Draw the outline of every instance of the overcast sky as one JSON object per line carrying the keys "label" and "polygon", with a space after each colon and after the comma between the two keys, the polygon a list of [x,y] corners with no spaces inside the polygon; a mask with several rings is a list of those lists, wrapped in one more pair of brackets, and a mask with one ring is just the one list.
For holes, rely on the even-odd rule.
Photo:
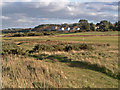
{"label": "overcast sky", "polygon": [[[94,22],[94,23],[98,22],[102,20],[107,20],[112,22],[116,22],[118,19],[118,5],[117,1],[119,0],[105,0],[107,2],[102,2],[103,0],[95,0],[97,1],[95,2],[91,2],[94,0],[84,0],[84,2],[81,1],[83,0],[61,0],[57,1],[53,0],[45,0],[47,1],[41,0],[34,0],[34,3],[33,0],[20,0],[22,2],[19,2],[19,0],[13,0],[9,1],[10,0],[4,0],[4,1],[0,6],[2,5],[2,15],[0,18],[2,18],[2,28],[19,28],[30,27],[34,27],[40,24],[52,24],[71,23],[76,23],[81,19],[86,19],[90,22]],[[98,1],[102,1],[100,2]]]}

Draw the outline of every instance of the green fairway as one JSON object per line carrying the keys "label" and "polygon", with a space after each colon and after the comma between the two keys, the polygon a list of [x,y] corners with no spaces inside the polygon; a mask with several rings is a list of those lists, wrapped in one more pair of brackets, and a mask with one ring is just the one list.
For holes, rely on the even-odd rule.
{"label": "green fairway", "polygon": [[108,31],[110,32],[86,32],[76,33],[72,33],[60,34],[63,35],[118,35],[118,32],[116,31],[110,31],[112,32]]}
{"label": "green fairway", "polygon": [[[69,34],[63,34],[65,35],[61,35],[57,36],[59,35],[55,36],[42,36],[28,37],[4,37],[3,40],[5,39],[9,39],[19,41],[26,41],[30,40],[28,41],[35,40],[35,41],[42,40],[54,40],[69,41],[77,41],[81,42],[94,43],[107,43],[116,44],[117,46],[118,42],[118,36],[87,36],[89,37],[84,36],[71,36],[73,37],[69,36],[67,37],[65,36]],[[91,33],[77,33],[80,35],[80,34],[83,35],[91,35]],[[99,31],[98,33],[95,33],[101,35]],[[105,33],[107,34],[106,31]],[[93,34],[95,34],[94,32]]]}

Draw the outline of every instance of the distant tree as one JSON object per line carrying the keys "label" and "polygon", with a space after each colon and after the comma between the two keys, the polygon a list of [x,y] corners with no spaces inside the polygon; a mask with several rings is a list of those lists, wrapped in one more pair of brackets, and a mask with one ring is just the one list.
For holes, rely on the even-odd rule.
{"label": "distant tree", "polygon": [[79,20],[79,24],[81,25],[83,30],[91,31],[90,30],[90,25],[87,20],[83,19],[81,20]]}
{"label": "distant tree", "polygon": [[78,21],[80,22],[78,23],[82,23],[80,24],[84,23],[88,23],[88,21],[84,19],[82,19]]}
{"label": "distant tree", "polygon": [[73,23],[73,26],[78,26],[78,23]]}
{"label": "distant tree", "polygon": [[92,23],[90,23],[90,30],[95,31],[95,25]]}
{"label": "distant tree", "polygon": [[100,31],[109,31],[113,30],[113,26],[111,22],[106,21],[108,20],[103,20],[101,21],[99,22],[101,23],[97,23],[96,26],[99,26]]}
{"label": "distant tree", "polygon": [[110,31],[114,31],[114,26],[110,21],[109,23],[109,29]]}
{"label": "distant tree", "polygon": [[120,21],[116,22],[115,23],[114,28],[116,29],[114,30],[120,31]]}
{"label": "distant tree", "polygon": [[100,23],[97,23],[96,26],[100,26]]}

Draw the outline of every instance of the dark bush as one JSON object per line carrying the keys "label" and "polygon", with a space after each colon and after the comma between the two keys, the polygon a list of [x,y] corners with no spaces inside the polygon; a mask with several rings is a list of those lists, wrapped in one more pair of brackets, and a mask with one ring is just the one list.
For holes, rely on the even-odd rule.
{"label": "dark bush", "polygon": [[17,33],[12,36],[14,37],[22,37],[26,35],[22,33],[21,33]]}
{"label": "dark bush", "polygon": [[66,47],[65,45],[64,51],[71,51],[73,49],[72,46],[68,45]]}
{"label": "dark bush", "polygon": [[89,50],[93,49],[92,45],[88,44],[82,44],[78,47],[81,49],[85,50],[85,49]]}
{"label": "dark bush", "polygon": [[66,52],[73,50],[79,51],[80,50],[92,50],[93,49],[92,45],[86,44],[75,44],[67,45],[63,44],[55,45],[48,45],[38,44],[40,45],[36,45],[31,51],[28,52],[30,53],[42,51],[68,51]]}
{"label": "dark bush", "polygon": [[73,45],[69,45],[65,46],[64,51],[68,51],[75,50],[77,51],[82,50],[92,50],[93,49],[92,45],[86,44],[71,44]]}
{"label": "dark bush", "polygon": [[110,46],[109,42],[108,44],[107,42],[106,46]]}
{"label": "dark bush", "polygon": [[12,35],[7,35],[13,37],[18,37],[31,36],[43,36],[50,35],[54,35],[54,33],[50,32],[30,32],[26,33],[16,33]]}
{"label": "dark bush", "polygon": [[53,51],[63,51],[64,47],[65,46],[59,45],[52,45],[53,49]]}
{"label": "dark bush", "polygon": [[37,52],[38,51],[52,51],[54,49],[51,45],[47,45],[39,44],[41,45],[36,45],[33,49],[33,51]]}
{"label": "dark bush", "polygon": [[23,51],[24,50],[16,45],[17,44],[4,42],[2,44],[2,55],[14,54],[15,56],[15,54],[20,55],[26,55],[27,53]]}
{"label": "dark bush", "polygon": [[36,34],[34,33],[27,33],[27,36],[36,36]]}

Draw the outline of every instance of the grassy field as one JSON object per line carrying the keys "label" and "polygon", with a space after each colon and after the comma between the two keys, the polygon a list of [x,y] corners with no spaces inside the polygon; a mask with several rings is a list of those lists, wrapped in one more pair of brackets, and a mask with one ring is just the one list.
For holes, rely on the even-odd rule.
{"label": "grassy field", "polygon": [[85,32],[77,33],[73,33],[61,34],[62,35],[118,35],[118,32],[116,31],[112,31],[110,32]]}
{"label": "grassy field", "polygon": [[69,37],[68,35],[66,38],[66,35],[62,35],[61,38],[59,34],[59,36],[42,36],[28,37],[10,37],[12,38],[6,37],[2,39],[4,39],[10,41],[8,40],[17,41],[37,41],[35,42],[39,41],[44,40],[42,41],[49,40],[56,40],[65,41],[69,42],[70,41],[74,42],[77,41],[81,43],[108,43],[117,45],[118,43],[118,36],[92,36],[84,37],[80,36],[82,37],[74,36],[70,37],[72,36]]}
{"label": "grassy field", "polygon": [[[87,32],[83,33],[76,33],[62,34],[51,36],[45,36],[23,37],[4,37],[2,38],[3,42],[9,43],[13,43],[20,48],[22,48],[23,52],[27,52],[33,50],[34,50],[35,46],[38,45],[49,45],[50,48],[53,45],[61,46],[56,48],[60,49],[62,44],[64,47],[76,44],[84,44],[88,45],[89,44],[91,45],[93,49],[92,50],[86,49],[82,49],[78,50],[74,49],[74,48],[69,51],[63,51],[65,50],[57,51],[53,51],[43,50],[39,49],[38,52],[29,53],[26,55],[12,55],[14,54],[3,55],[3,58],[2,62],[3,62],[2,68],[3,72],[2,77],[2,84],[4,88],[15,88],[19,87],[20,88],[117,88],[118,86],[119,75],[118,72],[118,32]],[[101,35],[105,35],[106,36],[101,36]],[[95,36],[90,36],[93,35]]]}

